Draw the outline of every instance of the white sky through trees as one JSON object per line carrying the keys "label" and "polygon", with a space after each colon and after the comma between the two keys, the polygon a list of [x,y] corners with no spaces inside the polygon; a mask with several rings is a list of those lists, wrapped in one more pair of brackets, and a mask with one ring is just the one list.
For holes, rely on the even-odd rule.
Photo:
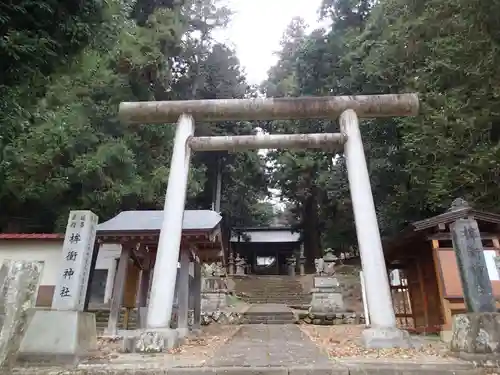
{"label": "white sky through trees", "polygon": [[[320,27],[318,10],[323,0],[226,0],[221,2],[229,7],[233,12],[230,23],[226,29],[215,31],[215,37],[218,41],[226,43],[234,47],[241,64],[246,74],[248,84],[258,85],[267,78],[267,71],[278,61],[275,53],[280,50],[280,42],[287,27],[293,18],[299,16],[304,19],[310,30]],[[276,209],[283,210],[285,205],[280,198],[280,190],[270,189],[272,196],[266,200],[274,204]],[[268,150],[261,150],[262,155]]]}
{"label": "white sky through trees", "polygon": [[273,53],[279,51],[281,38],[287,26],[294,17],[298,16],[302,17],[311,29],[319,27],[318,18],[318,10],[323,0],[222,0],[234,13],[228,28],[217,32],[216,39],[222,42],[227,42],[235,47],[240,62],[246,73],[248,82],[252,84],[259,84],[267,78],[267,71],[277,60]]}

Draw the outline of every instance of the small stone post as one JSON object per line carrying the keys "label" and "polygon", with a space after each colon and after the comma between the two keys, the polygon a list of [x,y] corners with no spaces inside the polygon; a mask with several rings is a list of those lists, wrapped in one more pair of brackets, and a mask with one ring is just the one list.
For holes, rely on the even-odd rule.
{"label": "small stone post", "polygon": [[238,254],[236,258],[236,275],[241,276],[241,275],[245,275],[246,262],[244,258],[240,257],[239,254]]}
{"label": "small stone post", "polygon": [[193,297],[194,302],[193,307],[193,322],[192,329],[193,333],[197,333],[201,327],[201,288],[202,284],[201,269],[201,264],[195,260],[194,265],[194,270],[193,289],[192,294],[193,292]]}
{"label": "small stone post", "polygon": [[300,276],[304,276],[305,274],[305,266],[306,258],[304,254],[304,245],[302,242],[300,246],[299,266],[299,270]]}
{"label": "small stone post", "polygon": [[5,261],[0,269],[0,368],[11,368],[16,360],[18,351],[22,341],[28,320],[27,311],[34,306],[36,298],[36,293],[40,275],[40,266],[36,262],[14,261]]}
{"label": "small stone post", "polygon": [[178,312],[177,329],[181,338],[187,336],[189,332],[188,322],[189,300],[189,282],[190,277],[189,272],[190,266],[189,251],[186,249],[182,249],[180,256],[180,262],[181,266],[179,270],[178,289]]}
{"label": "small stone post", "polygon": [[148,269],[142,269],[140,276],[140,281],[138,286],[138,290],[136,304],[138,314],[137,321],[139,324],[139,328],[146,328],[147,310],[147,302],[149,291],[150,281],[150,277],[151,271]]}
{"label": "small stone post", "polygon": [[108,325],[105,331],[106,335],[111,336],[116,336],[118,333],[118,322],[125,289],[125,285],[131,250],[130,246],[124,245],[123,244],[115,277],[110,307],[110,312],[108,320]]}
{"label": "small stone post", "polygon": [[234,268],[235,262],[233,252],[231,248],[229,251],[228,268],[228,275],[230,276],[234,275]]}
{"label": "small stone post", "polygon": [[295,272],[296,264],[295,256],[292,256],[287,259],[288,271],[288,275],[291,276],[295,276]]}

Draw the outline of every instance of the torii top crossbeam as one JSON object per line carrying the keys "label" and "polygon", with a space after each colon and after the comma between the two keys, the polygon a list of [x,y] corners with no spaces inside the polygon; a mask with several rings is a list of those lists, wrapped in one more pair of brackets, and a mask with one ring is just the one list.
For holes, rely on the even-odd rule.
{"label": "torii top crossbeam", "polygon": [[210,121],[243,120],[270,120],[281,119],[285,120],[298,119],[335,119],[343,112],[348,109],[353,109],[359,117],[368,118],[402,116],[413,116],[418,114],[419,102],[417,94],[388,94],[380,95],[338,96],[316,97],[272,98],[242,99],[225,99],[203,100],[137,102],[124,102],[120,104],[119,113],[121,119],[129,123],[175,123],[182,114],[189,114],[196,120]]}

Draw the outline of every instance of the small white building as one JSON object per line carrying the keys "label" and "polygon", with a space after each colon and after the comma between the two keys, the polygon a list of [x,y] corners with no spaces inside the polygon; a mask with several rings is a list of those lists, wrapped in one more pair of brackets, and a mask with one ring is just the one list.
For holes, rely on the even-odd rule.
{"label": "small white building", "polygon": [[[22,234],[0,233],[0,262],[7,260],[22,260],[39,262],[42,266],[42,273],[40,279],[36,305],[40,307],[47,307],[51,306],[55,286],[60,268],[61,255],[64,238],[64,234]],[[102,244],[99,251],[91,287],[91,298],[90,302],[94,305],[99,305],[108,304],[111,298],[114,278],[118,260],[120,256],[121,249],[121,245],[113,244]]]}

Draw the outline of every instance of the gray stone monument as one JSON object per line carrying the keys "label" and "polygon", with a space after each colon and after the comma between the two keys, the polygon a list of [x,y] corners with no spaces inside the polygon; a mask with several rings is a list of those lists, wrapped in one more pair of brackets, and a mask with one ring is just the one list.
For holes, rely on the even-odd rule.
{"label": "gray stone monument", "polygon": [[201,284],[201,310],[204,312],[212,312],[227,306],[227,296],[228,294],[226,278],[224,277],[224,269],[222,265],[217,263],[203,265]]}
{"label": "gray stone monument", "polygon": [[201,308],[203,312],[211,312],[227,307],[227,298],[228,292],[225,278],[217,277],[211,276],[213,277],[206,277],[202,278],[201,295]]}
{"label": "gray stone monument", "polygon": [[58,283],[55,288],[52,306],[52,310],[36,310],[21,344],[19,355],[20,361],[75,363],[97,347],[97,336],[95,314],[83,311],[90,270],[90,266],[96,234],[97,216],[90,211],[70,211],[62,252],[61,266]]}
{"label": "gray stone monument", "polygon": [[36,294],[40,275],[40,265],[35,262],[13,261],[5,261],[0,269],[0,368],[10,368],[14,365],[28,321],[28,310],[34,306],[36,298]]}
{"label": "gray stone monument", "polygon": [[496,312],[495,301],[493,294],[491,281],[489,277],[484,255],[480,233],[477,222],[473,219],[458,219],[451,227],[452,240],[457,260],[464,296],[465,304],[469,312]]}
{"label": "gray stone monument", "polygon": [[450,343],[452,351],[462,358],[480,363],[494,361],[498,363],[500,359],[500,315],[496,311],[496,304],[485,260],[481,237],[477,222],[472,217],[467,217],[468,213],[463,209],[470,208],[463,199],[455,199],[450,210],[459,212],[464,211],[464,218],[457,219],[450,227],[453,245],[457,260],[461,280],[465,303],[468,313],[464,314],[458,314],[453,317],[452,338]]}
{"label": "gray stone monument", "polygon": [[315,260],[316,270],[316,274],[314,277],[314,286],[311,291],[312,295],[311,305],[309,312],[313,314],[332,314],[345,311],[342,293],[337,278],[334,276],[335,272],[334,267],[336,258],[334,254],[328,251],[323,258],[317,259]]}

